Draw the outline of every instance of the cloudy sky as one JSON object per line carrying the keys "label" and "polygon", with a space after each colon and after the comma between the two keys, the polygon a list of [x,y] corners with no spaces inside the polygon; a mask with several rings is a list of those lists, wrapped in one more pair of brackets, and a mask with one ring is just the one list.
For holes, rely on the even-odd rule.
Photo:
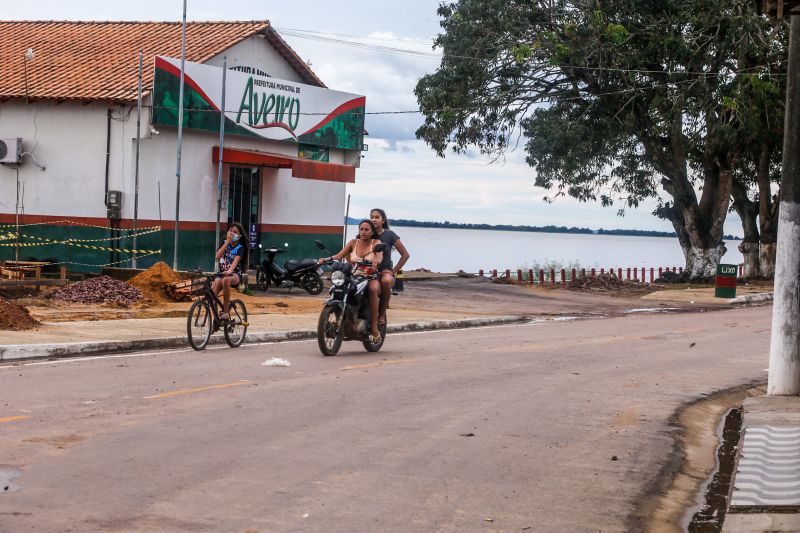
{"label": "cloudy sky", "polygon": [[[534,187],[532,170],[525,165],[522,150],[509,154],[503,162],[494,163],[477,153],[439,158],[413,135],[422,120],[419,114],[368,115],[366,123],[368,149],[357,174],[357,183],[349,186],[352,216],[362,216],[373,206],[384,207],[391,218],[499,224],[556,225],[672,231],[671,224],[651,216],[652,204],[626,212],[625,218],[617,216],[617,209],[562,199],[550,205],[542,200],[549,192]],[[420,77],[435,70],[439,60],[431,55],[431,40],[439,31],[436,0],[340,0],[332,3],[315,0],[248,0],[188,0],[187,19],[192,20],[270,20],[301,57],[310,61],[315,72],[330,88],[366,95],[368,112],[417,110],[413,89]],[[181,20],[181,0],[141,0],[124,3],[94,0],[17,2],[0,0],[4,20]],[[316,39],[317,35],[338,40],[423,52],[419,54],[394,53]],[[731,213],[726,224],[726,233],[741,235],[739,220]]]}

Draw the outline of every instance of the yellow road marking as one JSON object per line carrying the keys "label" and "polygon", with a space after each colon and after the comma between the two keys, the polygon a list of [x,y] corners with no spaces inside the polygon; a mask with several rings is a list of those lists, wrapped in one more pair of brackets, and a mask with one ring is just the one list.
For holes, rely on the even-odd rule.
{"label": "yellow road marking", "polygon": [[339,368],[344,371],[370,368],[374,368],[386,365],[397,364],[408,362],[412,360],[412,357],[407,359],[393,360],[388,360],[375,363],[366,364],[358,365],[352,365]]}
{"label": "yellow road marking", "polygon": [[0,423],[11,422],[22,420],[30,418],[29,416],[12,416],[8,417],[0,418]]}
{"label": "yellow road marking", "polygon": [[250,380],[241,380],[236,382],[189,389],[183,389],[145,397],[145,399],[157,399],[170,397],[185,394],[201,392],[211,390],[221,389],[239,386],[251,383]]}

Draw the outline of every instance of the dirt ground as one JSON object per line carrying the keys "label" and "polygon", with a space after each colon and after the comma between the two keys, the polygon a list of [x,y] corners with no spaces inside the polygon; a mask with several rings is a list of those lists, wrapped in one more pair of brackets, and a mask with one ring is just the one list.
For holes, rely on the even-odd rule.
{"label": "dirt ground", "polygon": [[[667,307],[676,303],[696,303],[711,307],[727,305],[724,301],[718,303],[707,297],[702,303],[700,293],[713,293],[713,288],[684,285],[644,285],[636,283],[625,283],[618,287],[565,288],[557,284],[553,286],[519,285],[493,282],[487,278],[469,277],[440,277],[426,280],[405,281],[406,290],[391,300],[390,309],[460,312],[476,315],[522,315],[534,317],[561,316],[611,316],[621,314],[632,308]],[[17,296],[13,302],[27,308],[33,318],[43,322],[172,317],[184,317],[191,302],[170,302],[164,298],[148,298],[127,308],[116,304],[78,304],[54,301],[44,292]],[[317,313],[327,297],[327,290],[316,296],[309,296],[304,291],[272,288],[267,292],[256,291],[251,295],[235,292],[233,298],[242,298],[251,314],[294,314]],[[739,292],[762,291],[770,288],[762,285],[741,287]]]}

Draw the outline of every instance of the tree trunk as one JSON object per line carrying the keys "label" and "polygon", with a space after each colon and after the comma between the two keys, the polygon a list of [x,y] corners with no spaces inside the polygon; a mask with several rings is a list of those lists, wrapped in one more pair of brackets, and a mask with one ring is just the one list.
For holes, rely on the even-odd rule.
{"label": "tree trunk", "polygon": [[775,274],[775,269],[777,250],[777,243],[765,243],[761,242],[759,246],[759,252],[760,274],[763,277],[770,278],[774,278]]}
{"label": "tree trunk", "polygon": [[677,234],[685,259],[685,272],[690,280],[698,280],[716,275],[716,268],[726,251],[722,238],[721,231],[716,239],[717,245],[707,245],[706,242],[713,242],[714,236],[708,232],[701,229],[704,225],[686,223],[685,213],[692,212],[693,220],[697,220],[700,214],[696,204],[691,208],[678,209],[674,207],[662,208],[657,214],[670,220]]}
{"label": "tree trunk", "polygon": [[732,172],[727,168],[721,168],[716,157],[706,165],[703,186],[703,192],[699,203],[686,205],[683,209],[687,223],[686,230],[691,240],[692,247],[684,251],[687,271],[691,280],[696,280],[715,276],[716,268],[726,251],[723,239],[723,227],[730,203],[732,188]]}
{"label": "tree trunk", "polygon": [[761,272],[760,249],[761,245],[757,242],[748,242],[745,240],[738,245],[738,250],[743,254],[743,278],[755,278],[761,276]]}
{"label": "tree trunk", "polygon": [[759,193],[759,207],[760,239],[759,260],[760,266],[759,275],[766,278],[774,278],[777,247],[777,228],[779,207],[780,203],[772,198],[769,164],[771,155],[769,144],[764,142],[760,153],[757,171],[757,181]]}
{"label": "tree trunk", "polygon": [[[668,146],[663,139],[644,136],[640,137],[646,156],[664,177],[661,181],[662,187],[673,198],[672,206],[668,203],[655,211],[656,215],[671,221],[679,240],[685,259],[685,272],[690,280],[701,280],[715,275],[717,266],[726,250],[723,240],[724,223],[731,201],[733,176],[731,170],[736,164],[738,153],[719,154],[714,152],[712,143],[708,144],[703,155],[703,166],[702,193],[698,203],[695,187],[689,177],[689,167],[686,155],[686,140],[683,130],[682,114],[673,110],[682,108],[677,102],[673,109],[672,123]],[[713,121],[707,117],[709,131],[714,129]]]}
{"label": "tree trunk", "polygon": [[759,206],[756,202],[749,200],[747,187],[737,179],[733,179],[732,186],[732,206],[741,219],[744,239],[737,247],[743,256],[743,278],[753,278],[761,276],[761,269],[759,253],[759,244],[760,238],[758,220]]}
{"label": "tree trunk", "polygon": [[713,248],[684,248],[683,251],[686,262],[686,270],[689,274],[690,279],[695,280],[712,277],[716,275],[716,268],[726,251],[725,244],[721,244]]}

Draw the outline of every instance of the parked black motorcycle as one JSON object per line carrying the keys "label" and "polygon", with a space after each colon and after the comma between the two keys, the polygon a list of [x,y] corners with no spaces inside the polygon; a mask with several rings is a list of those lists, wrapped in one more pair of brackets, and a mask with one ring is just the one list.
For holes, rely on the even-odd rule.
{"label": "parked black motorcycle", "polygon": [[256,285],[259,290],[266,291],[271,284],[279,288],[287,288],[298,287],[302,288],[310,294],[316,295],[322,292],[323,288],[322,272],[315,259],[306,258],[298,260],[290,260],[285,262],[282,269],[275,261],[276,255],[287,252],[286,248],[273,248],[265,249],[266,257],[257,268],[256,277]]}
{"label": "parked black motorcycle", "polygon": [[[344,340],[357,340],[362,342],[365,349],[370,352],[376,352],[380,350],[384,342],[386,334],[386,324],[380,324],[381,339],[377,342],[370,341],[370,330],[371,314],[369,306],[368,283],[379,275],[376,267],[367,259],[354,265],[337,261],[327,262],[332,267],[330,297],[326,302],[319,318],[317,334],[319,347],[323,355],[332,356],[337,354]],[[385,248],[385,244],[378,244],[373,248],[373,252],[382,252]],[[320,241],[314,241],[321,250],[328,252]]]}

